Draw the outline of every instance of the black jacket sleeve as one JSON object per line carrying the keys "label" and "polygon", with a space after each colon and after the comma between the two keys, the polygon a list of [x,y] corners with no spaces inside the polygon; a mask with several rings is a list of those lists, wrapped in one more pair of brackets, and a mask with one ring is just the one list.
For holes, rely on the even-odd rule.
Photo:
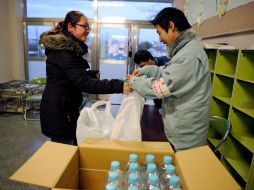
{"label": "black jacket sleeve", "polygon": [[88,77],[89,76],[92,78],[96,79],[97,77],[96,76],[98,72],[99,74],[99,71],[93,70],[87,70]]}
{"label": "black jacket sleeve", "polygon": [[76,56],[74,53],[67,51],[61,51],[63,52],[59,53],[58,60],[58,65],[62,70],[64,74],[73,84],[84,92],[88,93],[99,94],[123,93],[123,81],[117,79],[107,80],[108,79],[103,80],[99,80],[89,76],[89,73],[82,66],[82,59],[84,58]]}

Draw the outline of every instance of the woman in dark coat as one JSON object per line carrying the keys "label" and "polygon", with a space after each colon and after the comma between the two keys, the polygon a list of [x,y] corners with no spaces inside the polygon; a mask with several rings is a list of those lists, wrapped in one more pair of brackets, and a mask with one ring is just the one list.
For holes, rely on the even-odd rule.
{"label": "woman in dark coat", "polygon": [[47,56],[46,65],[47,83],[42,98],[40,110],[41,125],[42,133],[51,138],[52,141],[57,142],[76,145],[76,130],[77,120],[79,116],[79,108],[82,103],[82,92],[96,94],[123,93],[123,82],[119,80],[98,80],[94,72],[88,71],[89,67],[88,63],[82,56],[89,50],[85,43],[84,43],[90,31],[87,18],[81,13],[77,11],[71,11],[66,16],[64,21],[56,29],[42,34],[40,40],[40,44],[45,47],[45,52]]}

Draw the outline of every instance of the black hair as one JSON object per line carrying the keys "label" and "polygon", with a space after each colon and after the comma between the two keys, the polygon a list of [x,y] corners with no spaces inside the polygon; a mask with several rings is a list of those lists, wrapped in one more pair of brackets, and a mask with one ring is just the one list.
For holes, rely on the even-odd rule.
{"label": "black hair", "polygon": [[62,31],[64,26],[64,21],[60,21],[55,28],[55,30],[60,31]]}
{"label": "black hair", "polygon": [[187,29],[191,28],[191,26],[188,21],[184,14],[181,10],[175,8],[169,7],[162,9],[155,17],[151,22],[154,26],[158,25],[167,32],[168,32],[169,24],[170,21],[172,21],[179,32],[181,32]]}
{"label": "black hair", "polygon": [[140,50],[136,52],[134,56],[134,62],[139,65],[141,62],[145,62],[149,60],[149,59],[154,60],[154,58],[149,51],[145,50]]}
{"label": "black hair", "polygon": [[48,31],[48,34],[50,35],[59,34],[57,33],[62,32],[64,24],[64,21],[60,21],[54,29]]}
{"label": "black hair", "polygon": [[63,25],[63,30],[67,31],[68,30],[68,26],[69,22],[72,26],[74,26],[79,22],[81,17],[85,15],[84,14],[78,11],[71,11],[67,13],[65,17],[65,19]]}

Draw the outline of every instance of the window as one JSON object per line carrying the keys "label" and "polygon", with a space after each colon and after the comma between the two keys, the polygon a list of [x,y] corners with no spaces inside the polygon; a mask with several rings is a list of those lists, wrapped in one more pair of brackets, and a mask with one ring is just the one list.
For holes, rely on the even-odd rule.
{"label": "window", "polygon": [[28,57],[45,57],[45,53],[43,48],[40,46],[39,42],[40,36],[43,32],[48,31],[52,29],[52,26],[44,26],[32,25],[28,25],[27,28],[27,37],[28,35],[27,44],[27,48],[28,52],[27,53]]}
{"label": "window", "polygon": [[[115,20],[117,21],[128,20],[151,20],[159,11],[165,7],[171,7],[173,3],[148,2],[140,2],[137,0],[137,2],[121,1],[102,1],[98,0],[98,19],[104,21],[109,21],[111,22]],[[94,10],[96,7],[93,0],[27,0],[27,18],[64,18],[67,12],[72,10],[76,10],[80,11],[86,15],[90,19],[94,19]]]}
{"label": "window", "polygon": [[118,1],[99,1],[98,4],[98,16],[99,20],[106,21],[111,21],[137,20],[152,20],[157,13],[162,9],[166,7],[172,6],[172,4],[170,3],[146,2],[138,2]]}
{"label": "window", "polygon": [[41,78],[39,77],[46,78],[46,62],[44,61],[28,61],[28,79],[31,80],[35,78]]}
{"label": "window", "polygon": [[92,8],[93,1],[89,0],[39,0],[27,0],[27,17],[42,18],[64,18],[67,12],[68,12],[72,10],[76,10],[80,11],[86,15],[89,19],[93,19],[93,6]]}
{"label": "window", "polygon": [[138,50],[148,50],[154,57],[158,57],[167,56],[167,49],[166,45],[162,43],[159,41],[159,37],[155,30],[156,29],[141,29],[140,28],[139,33]]}
{"label": "window", "polygon": [[101,35],[100,39],[101,49],[100,53],[101,59],[118,60],[127,60],[128,48],[128,28],[116,28],[106,27],[101,29]]}

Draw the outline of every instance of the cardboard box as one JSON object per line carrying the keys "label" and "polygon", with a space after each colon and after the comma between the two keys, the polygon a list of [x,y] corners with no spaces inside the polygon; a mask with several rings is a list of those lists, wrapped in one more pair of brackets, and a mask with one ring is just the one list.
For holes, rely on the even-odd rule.
{"label": "cardboard box", "polygon": [[156,161],[160,163],[164,155],[168,154],[172,156],[177,169],[177,173],[180,177],[183,190],[240,190],[241,188],[215,156],[208,146],[205,146],[189,150],[178,152],[175,154],[168,142],[138,142],[116,141],[101,139],[88,139],[83,144],[78,147],[57,143],[47,142],[14,174],[10,178],[13,180],[36,185],[49,187],[53,189],[80,189],[103,190],[106,182],[108,169],[112,160],[119,160],[123,169],[127,162],[130,153],[137,153],[141,162],[144,162],[147,153],[152,153],[156,156]]}

